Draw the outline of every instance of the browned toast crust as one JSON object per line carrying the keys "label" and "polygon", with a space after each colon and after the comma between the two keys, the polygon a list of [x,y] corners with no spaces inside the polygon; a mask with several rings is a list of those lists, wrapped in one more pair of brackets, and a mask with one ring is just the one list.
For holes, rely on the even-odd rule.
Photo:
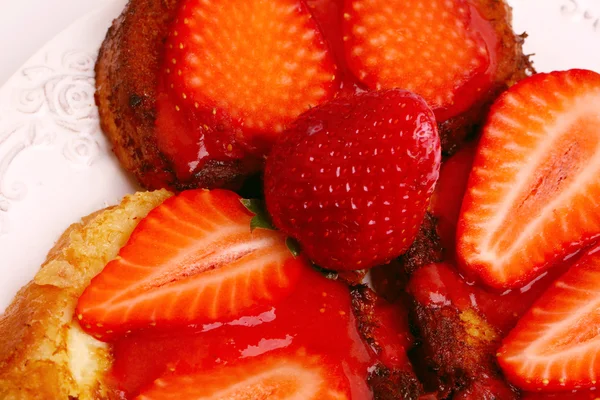
{"label": "browned toast crust", "polygon": [[221,162],[217,161],[209,161],[205,167],[188,181],[178,181],[167,157],[157,147],[155,125],[156,113],[155,102],[157,91],[157,77],[162,55],[162,48],[169,26],[177,11],[177,0],[130,0],[120,17],[114,21],[101,47],[96,66],[96,102],[98,106],[102,129],[111,141],[114,151],[124,168],[132,173],[142,186],[149,189],[169,188],[177,191],[197,187],[211,188],[239,186],[243,177],[253,171],[244,170],[240,161]]}

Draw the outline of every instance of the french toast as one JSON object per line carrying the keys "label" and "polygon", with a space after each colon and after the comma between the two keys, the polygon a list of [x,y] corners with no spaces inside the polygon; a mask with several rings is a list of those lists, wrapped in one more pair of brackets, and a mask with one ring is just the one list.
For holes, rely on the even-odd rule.
{"label": "french toast", "polygon": [[[198,107],[198,100],[187,108],[164,94],[172,84],[177,89],[178,83],[162,83],[162,69],[171,70],[165,60],[167,47],[185,47],[179,36],[173,37],[172,27],[178,23],[182,0],[131,0],[119,18],[115,20],[102,45],[96,66],[96,98],[103,130],[110,140],[114,151],[124,168],[132,173],[144,187],[150,189],[167,188],[173,190],[182,190],[197,187],[239,187],[245,178],[262,170],[263,160],[273,142],[272,133],[261,144],[263,151],[247,151],[236,147],[242,135],[227,117],[215,112],[218,108],[212,108],[214,115],[194,117],[192,125],[181,122],[181,114],[193,114]],[[495,39],[494,60],[490,82],[477,95],[477,99],[464,111],[439,121],[439,130],[444,154],[451,154],[462,145],[465,138],[475,135],[491,104],[502,91],[533,72],[528,56],[523,55],[522,47],[524,36],[516,36],[511,27],[511,10],[505,1],[477,0],[470,5],[489,23]],[[337,71],[345,89],[333,96],[344,95],[353,87],[365,90],[364,84],[356,81],[341,58],[341,38],[337,39],[343,5],[341,0],[308,1],[307,5],[323,29],[325,39],[330,40],[332,52],[338,66]],[[213,156],[204,157],[200,168],[193,155],[207,152],[203,147],[195,151],[195,142],[210,135],[232,138]],[[169,107],[177,108],[178,112],[160,119],[159,99]],[[192,135],[198,125],[208,120],[194,141],[187,144],[179,136]],[[164,150],[174,146],[180,151],[174,153]],[[189,99],[189,91],[177,95]],[[193,147],[192,156],[182,156]],[[249,78],[258,79],[256,73]]]}
{"label": "french toast", "polygon": [[59,239],[34,279],[19,292],[4,314],[0,315],[0,398],[8,400],[30,400],[67,399],[94,400],[111,398],[104,377],[112,362],[108,346],[83,332],[72,315],[78,298],[94,276],[103,269],[107,262],[115,257],[137,224],[150,211],[170,196],[170,192],[162,191],[141,193],[126,197],[121,204],[95,213],[70,226]]}
{"label": "french toast", "polygon": [[[173,195],[169,191],[141,192],[127,197],[118,205],[94,213],[69,227],[58,240],[34,279],[19,292],[0,320],[0,397],[7,400],[56,399],[106,400],[130,398],[116,387],[111,371],[115,363],[115,351],[110,343],[100,341],[88,332],[92,327],[74,310],[84,291],[92,279],[103,270],[109,261],[119,259],[119,251],[131,238],[132,233],[149,212]],[[357,287],[347,294],[352,297],[352,313],[357,317],[356,328],[366,342],[373,346],[382,346],[376,353],[389,352],[369,374],[369,383],[378,399],[415,399],[422,393],[422,389],[409,362],[405,357],[401,363],[393,361],[396,353],[405,353],[407,342],[393,339],[396,334],[384,334],[381,330],[396,332],[395,314],[384,310],[386,302],[364,287]],[[398,328],[398,333],[408,329],[405,319]],[[340,282],[338,288],[347,287]],[[355,324],[351,318],[348,323]]]}

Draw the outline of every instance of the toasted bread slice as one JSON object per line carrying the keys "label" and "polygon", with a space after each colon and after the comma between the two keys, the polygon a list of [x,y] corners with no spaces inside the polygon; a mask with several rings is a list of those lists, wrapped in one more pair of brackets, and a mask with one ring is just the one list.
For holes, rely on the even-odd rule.
{"label": "toasted bread slice", "polygon": [[[140,184],[149,189],[171,188],[179,191],[197,187],[238,187],[246,177],[257,172],[258,165],[241,160],[211,160],[197,173],[187,181],[180,181],[174,172],[172,162],[158,147],[156,121],[156,94],[163,46],[181,0],[130,0],[120,17],[114,21],[101,47],[96,66],[96,97],[102,128],[112,144],[114,151],[124,168],[133,174]],[[512,16],[511,9],[505,0],[471,0],[485,19],[490,20],[498,39],[498,67],[489,90],[468,110],[440,124],[440,132],[444,154],[451,154],[463,144],[464,140],[477,132],[491,104],[501,92],[533,72],[529,57],[523,54],[522,46],[525,35],[515,35],[511,24]]]}
{"label": "toasted bread slice", "polygon": [[136,225],[151,210],[172,195],[167,190],[139,193],[125,198],[120,205],[97,212],[70,226],[49,253],[47,259],[33,280],[19,291],[12,303],[0,318],[0,399],[6,400],[55,399],[109,399],[108,387],[104,383],[104,373],[110,367],[112,360],[107,345],[84,333],[73,319],[73,312],[80,295],[90,281],[106,264],[117,255],[120,248],[125,244]]}
{"label": "toasted bread slice", "polygon": [[101,127],[113,145],[113,150],[125,169],[132,172],[141,185],[149,189],[170,188],[178,191],[198,187],[238,187],[246,175],[256,171],[244,170],[244,164],[238,160],[222,161],[210,160],[205,167],[189,181],[183,182],[177,179],[171,163],[164,154],[160,152],[157,145],[155,128],[156,110],[155,105],[157,80],[162,50],[171,22],[176,17],[178,0],[130,0],[120,17],[114,21],[102,45],[95,68],[96,76],[96,101],[99,111]]}

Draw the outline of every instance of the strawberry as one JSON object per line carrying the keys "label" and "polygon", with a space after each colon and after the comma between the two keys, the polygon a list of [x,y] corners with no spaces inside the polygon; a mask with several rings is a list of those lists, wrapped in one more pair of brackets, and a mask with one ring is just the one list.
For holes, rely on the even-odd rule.
{"label": "strawberry", "polygon": [[295,399],[310,400],[350,400],[347,379],[343,376],[342,364],[328,362],[320,356],[309,356],[301,352],[295,355],[282,355],[254,358],[230,366],[226,365],[214,370],[203,371],[190,375],[172,375],[156,380],[152,386],[140,394],[136,399],[143,400],[196,399],[196,400],[223,399],[250,400],[291,400]]}
{"label": "strawberry", "polygon": [[470,0],[433,0],[426,2],[419,0],[345,0],[343,32],[347,59],[351,69],[362,82],[374,89],[400,87],[414,92],[424,97],[435,112],[440,122],[467,110],[491,84],[491,76],[496,68],[496,36],[490,22],[483,19]]}
{"label": "strawberry", "polygon": [[522,81],[503,94],[492,107],[489,119],[483,131],[463,202],[457,229],[457,257],[468,271],[473,271],[488,285],[501,288],[520,286],[546,270],[551,264],[587,244],[600,234],[600,182],[597,178],[600,171],[600,75],[591,71],[573,70],[536,75]]}
{"label": "strawberry", "polygon": [[562,392],[558,392],[550,393],[546,392],[528,393],[524,392],[521,400],[599,400],[600,398],[596,392],[592,391],[586,390],[584,391],[576,391],[568,393]]}
{"label": "strawberry", "polygon": [[171,198],[153,210],[138,225],[116,259],[110,262],[91,282],[78,301],[76,313],[82,327],[89,333],[103,339],[131,330],[150,327],[165,328],[229,320],[257,307],[270,306],[291,292],[305,265],[301,257],[295,259],[286,247],[283,235],[272,230],[250,228],[252,214],[243,206],[235,193],[222,190],[192,190]]}
{"label": "strawberry", "polygon": [[600,321],[599,313],[600,305],[600,254],[596,249],[584,256],[568,271],[555,282],[520,320],[517,325],[504,340],[502,346],[498,352],[498,360],[505,374],[510,381],[522,389],[536,391],[562,391],[595,387],[600,374],[600,335],[599,331]]}
{"label": "strawberry", "polygon": [[439,178],[431,198],[430,209],[431,214],[437,219],[437,225],[436,229],[448,257],[451,258],[456,247],[456,227],[459,216],[464,194],[466,190],[469,176],[476,151],[476,143],[469,143],[442,164]]}
{"label": "strawberry", "polygon": [[419,96],[398,89],[378,92],[369,92],[333,100],[304,113],[278,141],[267,161],[265,176],[265,200],[275,225],[285,233],[297,239],[308,257],[324,268],[343,270],[363,269],[387,262],[401,254],[411,245],[422,221],[440,166],[440,144],[434,115]]}
{"label": "strawberry", "polygon": [[303,0],[259,0],[233,1],[186,0],[181,2],[179,11],[166,42],[157,108],[158,142],[160,149],[171,158],[180,177],[185,177],[197,172],[208,159],[224,160],[241,159],[247,154],[261,156],[269,149],[274,137],[302,112],[333,96],[337,87],[337,67],[319,28]]}

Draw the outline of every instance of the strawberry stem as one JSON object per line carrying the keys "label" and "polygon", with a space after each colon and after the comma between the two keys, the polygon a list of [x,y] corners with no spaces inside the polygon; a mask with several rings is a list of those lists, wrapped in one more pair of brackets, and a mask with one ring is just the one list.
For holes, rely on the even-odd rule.
{"label": "strawberry stem", "polygon": [[287,237],[286,241],[286,245],[290,252],[293,256],[295,258],[299,255],[301,251],[300,244],[292,237]]}
{"label": "strawberry stem", "polygon": [[[254,229],[259,228],[271,230],[276,230],[272,223],[271,217],[266,210],[265,206],[264,201],[257,199],[239,199],[244,206],[249,211],[255,215],[251,220],[250,225],[251,231],[254,231]],[[291,253],[296,256],[293,252]]]}

